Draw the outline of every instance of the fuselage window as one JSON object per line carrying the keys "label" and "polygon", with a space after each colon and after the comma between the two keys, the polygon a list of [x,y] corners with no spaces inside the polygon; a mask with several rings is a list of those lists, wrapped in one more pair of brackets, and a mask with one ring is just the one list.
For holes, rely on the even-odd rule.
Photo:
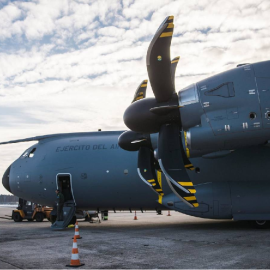
{"label": "fuselage window", "polygon": [[198,100],[198,95],[197,88],[196,84],[193,84],[179,91],[178,95],[179,97],[179,104],[182,105],[186,105],[194,103],[197,103],[199,99]]}

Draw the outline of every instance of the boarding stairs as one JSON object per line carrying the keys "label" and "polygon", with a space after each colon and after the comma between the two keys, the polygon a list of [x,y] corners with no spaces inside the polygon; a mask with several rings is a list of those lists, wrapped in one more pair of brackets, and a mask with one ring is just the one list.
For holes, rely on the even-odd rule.
{"label": "boarding stairs", "polygon": [[[76,209],[76,208],[75,204],[73,200],[69,200],[64,203],[63,212],[63,221],[57,221],[51,225],[51,229],[54,230],[64,230],[71,222],[75,215]],[[56,207],[55,211],[57,209]]]}

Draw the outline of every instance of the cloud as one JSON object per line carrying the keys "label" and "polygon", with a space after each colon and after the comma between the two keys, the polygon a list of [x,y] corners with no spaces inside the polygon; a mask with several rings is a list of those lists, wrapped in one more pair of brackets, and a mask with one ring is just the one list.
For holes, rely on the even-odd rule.
{"label": "cloud", "polygon": [[[238,63],[256,62],[268,59],[270,54],[269,22],[270,2],[255,0],[240,1],[236,0],[192,0],[186,1],[162,0],[152,1],[138,0],[112,1],[102,0],[63,0],[5,1],[1,0],[0,5],[0,109],[1,141],[54,133],[88,131],[93,131],[98,129],[115,130],[126,129],[121,117],[125,109],[130,103],[138,84],[144,79],[148,78],[145,61],[147,49],[153,35],[166,16],[175,15],[175,26],[171,49],[171,57],[180,55],[181,59],[176,72],[176,86],[177,90],[214,74],[235,67]],[[0,176],[10,164],[28,145],[18,144],[1,147]],[[150,84],[147,91],[147,96],[153,96]],[[0,185],[0,193],[4,192]]]}

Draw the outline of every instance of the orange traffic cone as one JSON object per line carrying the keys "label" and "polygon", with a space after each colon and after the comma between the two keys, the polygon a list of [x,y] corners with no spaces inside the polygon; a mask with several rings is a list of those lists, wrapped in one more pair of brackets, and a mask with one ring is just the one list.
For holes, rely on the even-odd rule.
{"label": "orange traffic cone", "polygon": [[136,213],[136,210],[135,213],[134,220],[138,220]]}
{"label": "orange traffic cone", "polygon": [[79,230],[78,221],[76,221],[75,228],[75,234],[73,238],[74,240],[74,238],[79,239],[83,238],[81,236],[80,238]]}
{"label": "orange traffic cone", "polygon": [[168,211],[168,215],[166,216],[171,216],[170,211]]}
{"label": "orange traffic cone", "polygon": [[74,237],[73,244],[72,252],[71,257],[70,265],[65,265],[68,267],[79,267],[85,265],[80,263],[78,249],[77,245],[77,241],[76,237]]}

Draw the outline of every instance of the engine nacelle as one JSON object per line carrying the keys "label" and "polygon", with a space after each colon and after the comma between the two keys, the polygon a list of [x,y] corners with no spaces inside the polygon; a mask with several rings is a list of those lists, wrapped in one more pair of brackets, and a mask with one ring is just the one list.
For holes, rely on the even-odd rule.
{"label": "engine nacelle", "polygon": [[262,144],[268,141],[270,137],[270,61],[257,63],[243,65],[231,70],[221,73],[192,85],[179,92],[179,98],[180,112],[183,129],[187,131],[185,136],[186,144],[191,156],[197,156],[207,153],[225,150],[232,150],[249,146]]}

